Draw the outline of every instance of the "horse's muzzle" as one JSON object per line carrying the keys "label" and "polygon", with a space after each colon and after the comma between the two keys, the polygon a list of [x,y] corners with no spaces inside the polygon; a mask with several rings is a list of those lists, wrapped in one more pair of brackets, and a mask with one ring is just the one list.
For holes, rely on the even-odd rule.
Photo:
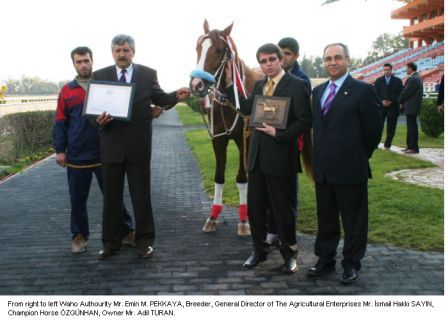
{"label": "horse's muzzle", "polygon": [[208,82],[199,78],[191,78],[189,86],[190,88],[190,92],[194,95],[200,97],[205,97],[208,93],[211,85],[212,84]]}
{"label": "horse's muzzle", "polygon": [[191,72],[190,89],[191,93],[196,96],[203,97],[204,97],[208,94],[210,86],[215,83],[215,79],[214,75],[213,75],[208,72],[201,70],[195,70]]}

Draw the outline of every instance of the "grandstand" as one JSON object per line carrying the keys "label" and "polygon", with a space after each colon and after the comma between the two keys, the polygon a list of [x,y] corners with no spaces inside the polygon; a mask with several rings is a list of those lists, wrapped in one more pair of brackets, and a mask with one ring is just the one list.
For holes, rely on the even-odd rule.
{"label": "grandstand", "polygon": [[395,75],[405,81],[407,77],[406,70],[406,64],[410,62],[415,62],[418,67],[418,71],[423,80],[425,92],[434,92],[436,83],[441,79],[444,69],[444,4],[442,0],[414,0],[402,7],[393,11],[391,15],[395,19],[409,19],[411,25],[403,27],[403,36],[409,39],[410,48],[400,50],[390,55],[352,71],[352,75],[367,82],[372,83],[382,75],[383,64],[387,62],[393,65]]}

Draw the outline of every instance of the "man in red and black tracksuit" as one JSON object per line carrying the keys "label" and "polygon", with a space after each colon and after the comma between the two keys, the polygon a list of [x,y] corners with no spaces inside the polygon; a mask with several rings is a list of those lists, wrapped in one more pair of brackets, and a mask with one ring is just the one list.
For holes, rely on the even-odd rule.
{"label": "man in red and black tracksuit", "polygon": [[[86,47],[78,47],[72,51],[71,56],[77,75],[75,79],[64,86],[59,95],[53,131],[53,142],[56,152],[56,161],[60,166],[67,167],[67,173],[71,206],[71,229],[73,242],[72,247],[72,253],[81,253],[85,251],[89,232],[87,209],[87,200],[94,172],[100,188],[102,191],[102,175],[100,159],[100,150],[98,130],[82,113],[85,99],[87,84],[92,75],[92,67],[93,63],[91,50]],[[123,240],[124,244],[133,244],[134,236],[131,218],[123,206],[123,225],[128,233]]]}

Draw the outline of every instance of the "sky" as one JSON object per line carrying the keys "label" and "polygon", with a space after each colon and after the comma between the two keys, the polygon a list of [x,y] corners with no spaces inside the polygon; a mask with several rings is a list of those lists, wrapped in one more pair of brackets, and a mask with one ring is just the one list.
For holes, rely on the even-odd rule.
{"label": "sky", "polygon": [[330,5],[322,6],[323,0],[174,0],[78,0],[74,1],[60,0],[16,0],[2,2],[0,24],[1,28],[0,83],[7,79],[33,75],[50,81],[71,80],[75,75],[70,56],[71,50],[78,46],[88,46],[93,50],[94,70],[113,64],[110,47],[111,40],[118,33],[128,34],[134,37],[136,44],[135,62],[149,66],[157,70],[160,84],[167,92],[188,85],[190,72],[196,67],[196,41],[203,32],[204,19],[209,20],[210,28],[222,30],[233,22],[232,36],[241,57],[251,67],[258,66],[255,57],[256,49],[265,43],[275,42],[286,36],[294,37],[299,41],[301,55],[320,56],[325,45],[332,42],[343,42],[347,44],[353,57],[365,57],[370,49],[373,41],[384,32],[397,34],[408,21],[390,19],[391,11],[402,6],[401,2],[393,0],[341,0]]}

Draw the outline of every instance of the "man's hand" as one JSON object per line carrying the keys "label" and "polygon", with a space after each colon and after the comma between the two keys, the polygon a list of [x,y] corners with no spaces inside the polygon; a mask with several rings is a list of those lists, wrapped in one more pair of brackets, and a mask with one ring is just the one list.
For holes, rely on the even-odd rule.
{"label": "man's hand", "polygon": [[151,113],[152,118],[157,118],[162,114],[164,110],[159,106],[153,105],[151,105],[150,113]]}
{"label": "man's hand", "polygon": [[184,87],[179,89],[176,92],[176,99],[178,100],[182,100],[186,99],[190,96],[190,92],[188,88]]}
{"label": "man's hand", "polygon": [[392,101],[388,100],[383,100],[382,103],[383,107],[387,107],[386,108],[390,106],[392,103]]}
{"label": "man's hand", "polygon": [[105,125],[114,119],[108,113],[104,112],[102,114],[97,117],[96,121],[100,126],[104,126]]}
{"label": "man's hand", "polygon": [[437,108],[438,112],[442,113],[443,111],[444,113],[444,104],[440,104],[442,105],[438,105]]}
{"label": "man's hand", "polygon": [[57,153],[56,156],[56,163],[61,166],[64,167],[66,167],[67,162],[66,157],[66,153]]}
{"label": "man's hand", "polygon": [[276,134],[276,128],[273,127],[265,123],[263,123],[263,128],[259,127],[255,128],[257,130],[265,133],[275,138]]}

